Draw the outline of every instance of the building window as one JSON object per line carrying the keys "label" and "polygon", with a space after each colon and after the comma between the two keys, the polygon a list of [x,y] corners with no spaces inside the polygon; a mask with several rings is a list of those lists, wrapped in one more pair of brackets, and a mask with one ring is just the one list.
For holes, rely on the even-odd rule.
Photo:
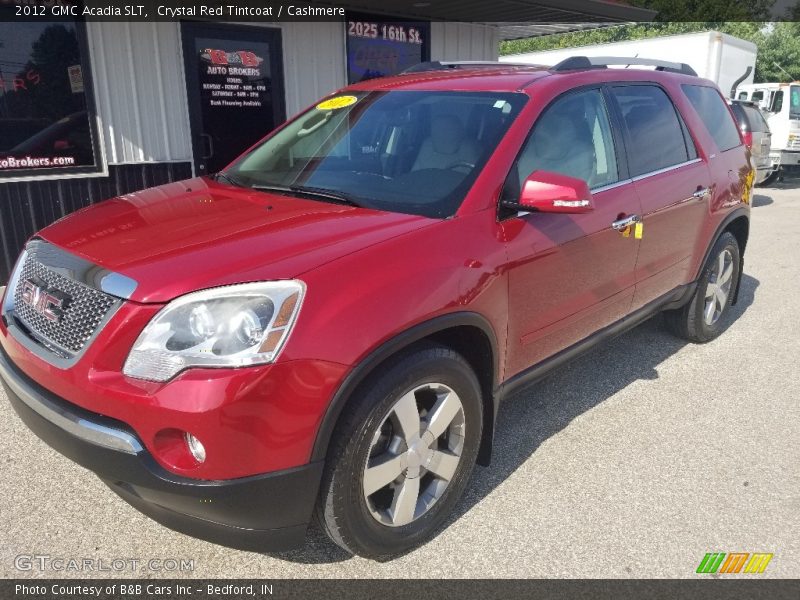
{"label": "building window", "polygon": [[398,74],[410,67],[429,60],[430,52],[430,24],[426,22],[388,20],[371,15],[351,12],[347,14],[346,25],[348,83],[355,83],[374,78]]}
{"label": "building window", "polygon": [[5,18],[7,8],[0,8],[0,178],[40,175],[47,176],[66,174],[99,172],[99,161],[85,28],[83,23],[64,20],[57,22],[20,22]]}

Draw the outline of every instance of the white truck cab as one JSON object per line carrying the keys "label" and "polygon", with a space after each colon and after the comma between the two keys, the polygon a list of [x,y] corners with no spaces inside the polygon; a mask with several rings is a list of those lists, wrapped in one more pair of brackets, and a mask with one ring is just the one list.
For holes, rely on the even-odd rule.
{"label": "white truck cab", "polygon": [[747,100],[757,103],[764,112],[772,134],[770,157],[779,176],[792,171],[800,174],[800,82],[790,83],[763,83],[738,85],[735,99]]}

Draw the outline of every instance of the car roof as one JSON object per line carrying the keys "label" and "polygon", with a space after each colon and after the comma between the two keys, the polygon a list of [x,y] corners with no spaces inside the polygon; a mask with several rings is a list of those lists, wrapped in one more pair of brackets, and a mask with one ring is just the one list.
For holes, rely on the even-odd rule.
{"label": "car roof", "polygon": [[648,69],[594,68],[577,69],[556,71],[553,67],[538,65],[523,65],[507,63],[480,63],[474,66],[467,63],[455,68],[444,67],[437,69],[415,71],[388,77],[372,79],[347,86],[346,91],[388,91],[392,90],[413,91],[473,91],[518,92],[524,90],[538,81],[547,77],[574,78],[577,86],[585,83],[609,81],[656,81],[677,77],[683,81],[697,83],[702,82],[714,84],[700,77],[665,71]]}
{"label": "car roof", "polygon": [[480,67],[419,71],[365,81],[350,85],[346,88],[353,91],[398,90],[415,90],[446,91],[450,90],[467,91],[519,91],[531,83],[550,74],[546,67],[533,65],[529,66],[504,65],[499,62],[497,67]]}

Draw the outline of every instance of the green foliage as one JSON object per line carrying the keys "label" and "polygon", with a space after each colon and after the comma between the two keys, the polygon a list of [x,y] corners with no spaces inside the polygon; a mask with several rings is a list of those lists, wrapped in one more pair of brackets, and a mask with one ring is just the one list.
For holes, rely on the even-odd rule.
{"label": "green foliage", "polygon": [[[753,42],[757,47],[757,58],[754,82],[800,80],[800,22],[733,21],[703,21],[655,22],[616,26],[588,31],[568,33],[501,42],[500,55],[575,47],[604,43],[714,30]],[[764,6],[772,4],[771,0],[758,0],[751,5],[752,10],[762,11]],[[667,2],[677,11],[682,6],[692,4],[689,0],[682,2]],[[742,9],[741,3],[730,0],[730,11],[738,11]],[[648,0],[637,4],[650,4],[649,8],[668,0]],[[800,2],[794,9],[800,18]],[[779,64],[786,72],[776,67],[775,63]]]}
{"label": "green foliage", "polygon": [[632,5],[657,11],[656,20],[660,22],[735,21],[762,21],[768,19],[775,0],[630,0]]}
{"label": "green foliage", "polygon": [[[786,82],[800,79],[800,24],[788,22],[775,23],[769,34],[764,36],[763,42],[759,44],[756,71],[756,82],[771,81]],[[776,63],[782,68],[777,68]]]}

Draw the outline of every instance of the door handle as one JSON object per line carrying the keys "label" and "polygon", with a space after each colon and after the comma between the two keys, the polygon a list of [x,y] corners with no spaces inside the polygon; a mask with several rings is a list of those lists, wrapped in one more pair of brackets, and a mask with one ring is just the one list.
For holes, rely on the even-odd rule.
{"label": "door handle", "polygon": [[210,158],[214,155],[214,151],[213,140],[210,134],[202,133],[200,135],[201,139],[207,140],[207,144],[205,150],[207,150],[207,154],[204,154],[201,158],[205,160]]}
{"label": "door handle", "polygon": [[615,221],[611,223],[612,228],[618,231],[622,231],[638,222],[642,220],[640,215],[632,215],[625,218],[621,219]]}
{"label": "door handle", "polygon": [[711,189],[707,187],[699,189],[692,194],[692,197],[697,199],[701,199],[705,197],[711,193]]}

